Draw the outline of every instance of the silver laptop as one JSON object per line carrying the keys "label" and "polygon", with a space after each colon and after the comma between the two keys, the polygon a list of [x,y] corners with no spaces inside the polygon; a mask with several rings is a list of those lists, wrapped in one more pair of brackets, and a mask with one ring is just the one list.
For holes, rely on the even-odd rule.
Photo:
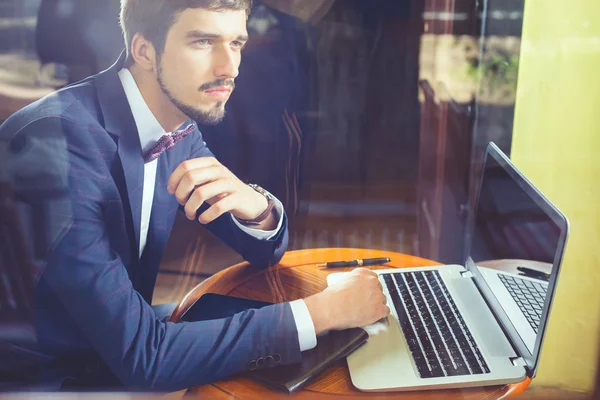
{"label": "silver laptop", "polygon": [[[347,360],[353,385],[362,391],[386,391],[455,388],[513,383],[535,375],[543,339],[569,229],[568,221],[515,167],[496,145],[490,143],[486,149],[478,198],[469,222],[469,243],[465,265],[450,265],[412,269],[387,269],[378,271],[392,314],[384,321],[365,328],[371,333],[367,343],[349,356]],[[338,273],[328,276],[329,285],[341,277]]]}

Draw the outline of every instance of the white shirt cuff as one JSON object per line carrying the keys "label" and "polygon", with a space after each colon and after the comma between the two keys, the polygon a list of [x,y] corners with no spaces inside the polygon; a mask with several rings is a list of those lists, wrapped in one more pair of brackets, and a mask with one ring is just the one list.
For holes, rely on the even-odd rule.
{"label": "white shirt cuff", "polygon": [[284,214],[283,209],[283,205],[277,198],[273,197],[275,204],[274,209],[279,218],[278,224],[276,229],[268,231],[257,229],[251,228],[244,225],[240,222],[234,216],[230,214],[234,222],[241,230],[250,235],[258,239],[265,240],[269,240],[277,234],[281,228],[283,221]]}
{"label": "white shirt cuff", "polygon": [[300,351],[305,351],[314,348],[317,344],[317,340],[312,319],[303,299],[299,299],[289,303],[292,311],[298,334],[298,338]]}

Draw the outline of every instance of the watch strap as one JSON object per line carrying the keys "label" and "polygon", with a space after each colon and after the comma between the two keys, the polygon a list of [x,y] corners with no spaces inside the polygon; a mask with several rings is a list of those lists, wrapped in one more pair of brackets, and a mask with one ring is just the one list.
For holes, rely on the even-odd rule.
{"label": "watch strap", "polygon": [[267,206],[265,210],[260,214],[256,217],[252,219],[243,219],[237,218],[241,223],[249,226],[258,225],[268,218],[272,211],[275,206],[275,202],[272,195],[268,192],[259,186],[254,184],[249,184],[253,189],[263,195],[267,200]]}

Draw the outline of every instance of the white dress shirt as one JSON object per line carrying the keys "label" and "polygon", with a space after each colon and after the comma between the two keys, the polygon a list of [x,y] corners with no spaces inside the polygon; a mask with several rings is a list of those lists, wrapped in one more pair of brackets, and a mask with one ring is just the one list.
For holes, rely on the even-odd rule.
{"label": "white dress shirt", "polygon": [[[122,84],[135,121],[139,134],[141,148],[144,153],[166,133],[145,102],[133,76],[127,68],[122,68],[118,74]],[[140,231],[139,257],[141,257],[146,244],[154,193],[158,158],[144,165],[144,177]],[[309,350],[315,347],[317,343],[313,322],[309,312],[303,300],[301,299],[290,302],[292,312],[296,325],[298,333],[299,346],[301,351]],[[243,225],[234,217],[230,216],[238,227],[246,233],[259,239],[267,240],[273,237],[281,228],[283,220],[283,206],[279,200],[275,198],[275,210],[279,217],[279,221],[276,229],[270,231],[256,230]]]}

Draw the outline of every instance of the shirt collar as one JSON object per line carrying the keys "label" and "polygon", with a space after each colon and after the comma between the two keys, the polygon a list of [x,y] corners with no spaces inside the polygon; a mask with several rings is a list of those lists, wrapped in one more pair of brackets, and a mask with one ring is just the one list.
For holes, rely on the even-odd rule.
{"label": "shirt collar", "polygon": [[131,72],[127,68],[123,68],[117,73],[122,84],[138,130],[142,151],[145,152],[161,138],[166,133],[149,108],[144,99]]}

